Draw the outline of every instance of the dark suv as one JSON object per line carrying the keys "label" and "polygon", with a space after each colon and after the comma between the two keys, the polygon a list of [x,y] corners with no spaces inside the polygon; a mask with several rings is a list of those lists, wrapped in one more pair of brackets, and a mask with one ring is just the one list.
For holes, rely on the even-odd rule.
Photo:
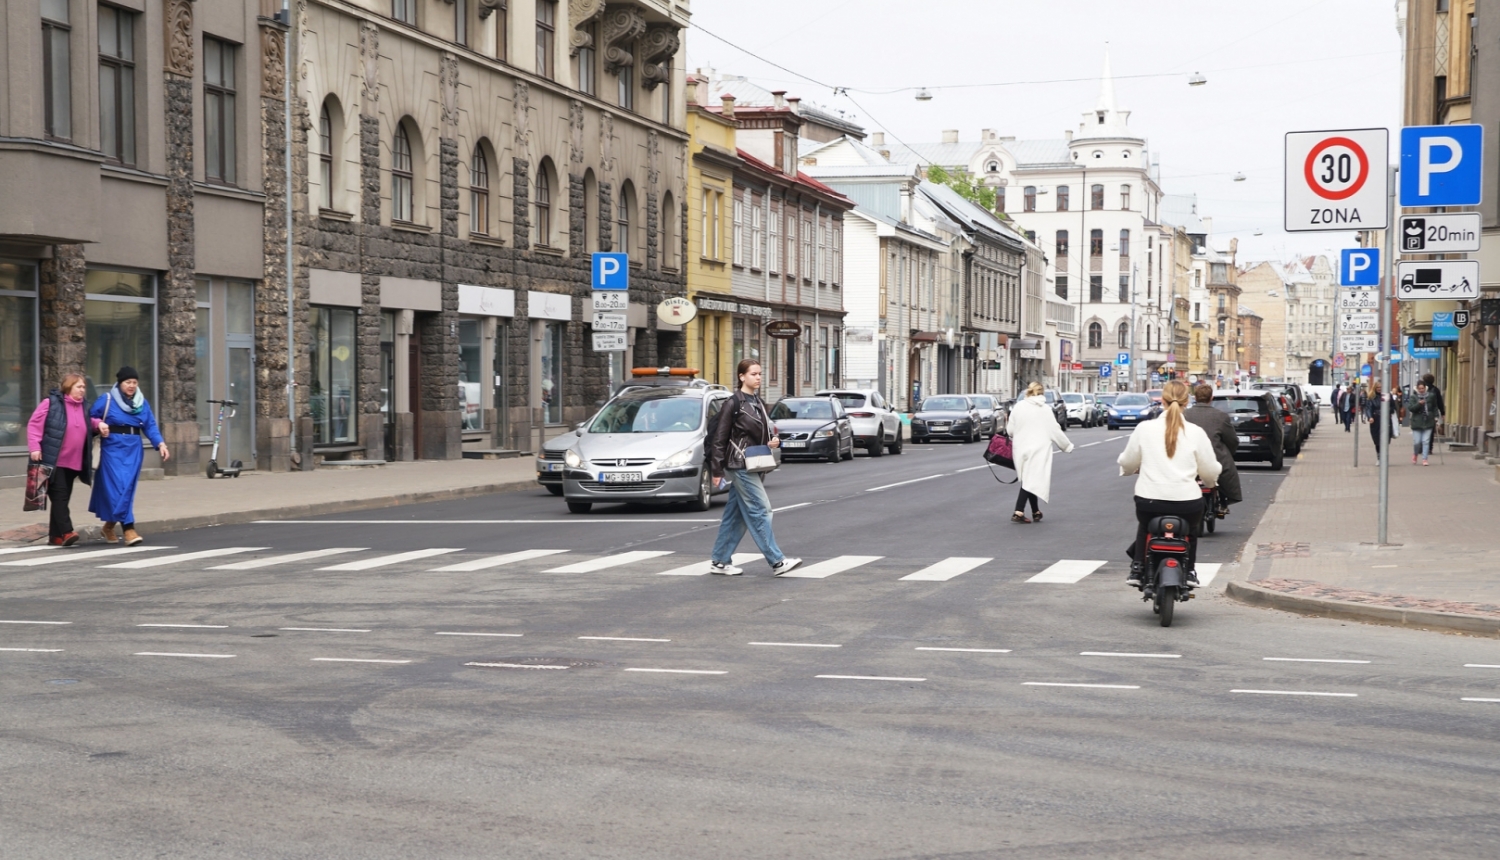
{"label": "dark suv", "polygon": [[1283,417],[1277,392],[1256,390],[1240,392],[1220,390],[1215,392],[1212,402],[1213,406],[1229,415],[1238,436],[1238,447],[1234,454],[1235,461],[1268,461],[1273,471],[1280,471],[1284,464],[1284,432]]}
{"label": "dark suv", "polygon": [[1318,408],[1300,385],[1293,383],[1256,383],[1252,387],[1258,390],[1272,391],[1286,396],[1300,419],[1296,423],[1300,425],[1299,437],[1293,442],[1293,446],[1299,449],[1302,442],[1316,425],[1319,417]]}
{"label": "dark suv", "polygon": [[1066,404],[1058,391],[1049,388],[1044,390],[1044,397],[1048,407],[1053,413],[1060,427],[1066,431],[1069,427]]}

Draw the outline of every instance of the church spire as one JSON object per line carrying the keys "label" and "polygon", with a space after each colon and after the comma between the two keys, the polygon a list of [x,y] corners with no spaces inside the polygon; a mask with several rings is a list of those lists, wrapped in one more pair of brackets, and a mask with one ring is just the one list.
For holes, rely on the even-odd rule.
{"label": "church spire", "polygon": [[1116,105],[1113,80],[1111,69],[1108,47],[1106,45],[1103,62],[1101,77],[1099,98],[1095,110],[1110,113],[1116,112]]}

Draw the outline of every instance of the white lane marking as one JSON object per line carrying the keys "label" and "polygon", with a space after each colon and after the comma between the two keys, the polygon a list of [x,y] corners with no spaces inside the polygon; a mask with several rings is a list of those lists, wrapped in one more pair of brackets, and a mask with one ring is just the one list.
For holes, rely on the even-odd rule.
{"label": "white lane marking", "polygon": [[1141,653],[1119,652],[1084,651],[1080,652],[1080,656],[1113,657],[1148,658],[1171,659],[1179,659],[1182,655],[1169,653]]}
{"label": "white lane marking", "polygon": [[1500,698],[1490,698],[1466,697],[1461,699],[1460,701],[1473,702],[1500,703]]}
{"label": "white lane marking", "polygon": [[565,670],[572,667],[565,665],[525,664],[518,664],[502,662],[479,662],[466,662],[464,666],[495,668],[530,669],[541,670]]}
{"label": "white lane marking", "polygon": [[791,647],[834,648],[841,648],[841,644],[801,643],[783,642],[750,642],[749,645],[756,646]]}
{"label": "white lane marking", "polygon": [[1216,563],[1198,562],[1196,569],[1199,581],[1199,587],[1205,587],[1209,585],[1218,574],[1222,567],[1222,563]]}
{"label": "white lane marking", "polygon": [[365,551],[367,547],[338,547],[309,551],[278,555],[220,565],[208,568],[210,570],[247,570],[258,569],[281,564],[288,564],[352,552]]}
{"label": "white lane marking", "polygon": [[251,523],[261,525],[510,525],[555,524],[590,525],[605,523],[719,523],[720,519],[680,518],[618,518],[575,517],[568,519],[495,519],[473,520],[262,520]]}
{"label": "white lane marking", "polygon": [[1090,447],[1108,442],[1125,440],[1129,438],[1129,434],[1115,436],[1113,435],[1105,439],[1076,446],[1078,449]]}
{"label": "white lane marking", "polygon": [[386,555],[330,566],[318,568],[319,571],[363,571],[425,558],[462,551],[460,548],[431,548],[426,549]]}
{"label": "white lane marking", "polygon": [[162,628],[185,629],[227,629],[229,625],[203,624],[152,623],[141,623],[134,626],[145,628]]}
{"label": "white lane marking", "polygon": [[[661,572],[656,575],[677,576],[693,576],[709,574],[711,561],[700,561],[695,563]],[[758,552],[734,553],[731,560],[732,564],[738,566],[762,557]]]}
{"label": "white lane marking", "polygon": [[786,573],[779,574],[779,578],[810,578],[821,579],[880,560],[884,556],[872,556],[846,555],[837,557],[812,565],[798,568]]}
{"label": "white lane marking", "polygon": [[1131,690],[1140,689],[1139,685],[1123,685],[1099,684],[1043,682],[1023,682],[1023,686],[1055,687],[1078,688],[1113,689],[1129,689]]}
{"label": "white lane marking", "polygon": [[874,676],[852,675],[843,675],[825,674],[823,675],[816,675],[815,678],[824,679],[857,680],[884,681],[911,682],[924,682],[927,678],[910,677]]}
{"label": "white lane marking", "polygon": [[1351,693],[1304,691],[1266,690],[1244,689],[1231,689],[1230,693],[1276,695],[1331,697],[1357,697],[1359,694]]}
{"label": "white lane marking", "polygon": [[[1500,664],[1464,664],[1464,668],[1491,668],[1500,669]],[[34,622],[37,623],[59,623],[57,622]],[[17,623],[15,622],[2,622],[5,623]],[[28,622],[19,622],[23,624]]]}
{"label": "white lane marking", "polygon": [[967,472],[990,468],[990,464],[986,464],[957,470],[954,474],[959,474]]}
{"label": "white lane marking", "polygon": [[900,578],[901,581],[947,581],[993,560],[993,558],[967,557],[950,557],[920,570]]}
{"label": "white lane marking", "polygon": [[1025,581],[1031,583],[1073,584],[1081,580],[1108,562],[1101,560],[1069,560],[1065,559],[1056,562],[1043,571]]}
{"label": "white lane marking", "polygon": [[526,550],[491,556],[441,567],[433,568],[431,572],[468,572],[479,571],[514,563],[568,552],[568,550],[552,549],[542,549],[538,550]]}
{"label": "white lane marking", "polygon": [[23,624],[46,625],[69,625],[73,622],[67,621],[46,621],[24,620],[0,620],[0,624]]}
{"label": "white lane marking", "polygon": [[197,658],[224,659],[233,658],[237,655],[231,654],[186,653],[166,652],[135,652],[134,656],[182,657],[189,658]]}
{"label": "white lane marking", "polygon": [[332,628],[307,627],[285,627],[277,629],[283,631],[308,632],[329,632],[352,633],[367,633],[372,631],[368,629]]}
{"label": "white lane marking", "polygon": [[1011,653],[1011,649],[995,649],[973,648],[920,646],[914,650],[923,651],[958,652],[973,653]]}
{"label": "white lane marking", "polygon": [[67,561],[75,561],[122,554],[175,549],[171,546],[137,546],[133,547],[114,547],[109,549],[88,551],[84,552],[49,553],[42,557],[33,557],[14,561],[0,562],[5,566],[33,566],[57,563]]}
{"label": "white lane marking", "polygon": [[1263,657],[1263,661],[1288,662],[1323,663],[1346,664],[1368,664],[1372,661],[1367,660],[1345,659],[1305,658]]}
{"label": "white lane marking", "polygon": [[724,670],[699,670],[677,669],[653,668],[627,668],[623,671],[631,672],[662,673],[700,675],[724,675],[728,672]]}
{"label": "white lane marking", "polygon": [[867,492],[873,492],[920,482],[942,477],[947,473],[940,473],[942,474],[932,475],[921,478],[879,486],[865,490]]}
{"label": "white lane marking", "polygon": [[184,553],[162,557],[155,557],[112,564],[102,565],[100,569],[142,569],[229,555],[268,549],[267,547],[225,547],[221,548]]}
{"label": "white lane marking", "polygon": [[435,635],[454,636],[483,637],[494,637],[517,638],[521,637],[525,634],[517,633],[500,633],[478,632],[461,632],[444,631],[435,633]]}
{"label": "white lane marking", "polygon": [[580,636],[576,638],[582,640],[605,641],[648,642],[657,643],[668,643],[672,641],[671,639],[657,638],[643,638],[623,637],[601,636]]}
{"label": "white lane marking", "polygon": [[1371,569],[1391,569],[1399,567],[1399,565],[1393,564],[1383,564],[1381,565],[1373,565]]}
{"label": "white lane marking", "polygon": [[546,570],[545,573],[582,573],[595,572],[663,556],[675,554],[671,551],[630,551]]}
{"label": "white lane marking", "polygon": [[809,506],[814,503],[808,502],[798,503],[771,509],[773,513],[791,510],[794,509]]}
{"label": "white lane marking", "polygon": [[55,549],[63,549],[60,547],[53,547],[46,544],[41,546],[32,546],[18,547],[0,548],[0,555],[16,554]]}
{"label": "white lane marking", "polygon": [[29,648],[5,647],[0,647],[0,652],[19,652],[42,653],[61,653],[65,649],[51,649]]}
{"label": "white lane marking", "polygon": [[321,657],[311,658],[313,662],[365,663],[386,664],[409,664],[412,660],[384,659],[348,658],[336,658]]}

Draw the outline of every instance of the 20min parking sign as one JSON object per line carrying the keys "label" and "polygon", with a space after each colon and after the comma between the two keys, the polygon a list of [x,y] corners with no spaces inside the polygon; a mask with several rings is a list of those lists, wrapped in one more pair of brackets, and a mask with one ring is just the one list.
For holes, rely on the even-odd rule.
{"label": "20min parking sign", "polygon": [[1345,231],[1387,228],[1388,132],[1384,128],[1286,133],[1285,141],[1285,229],[1290,232]]}

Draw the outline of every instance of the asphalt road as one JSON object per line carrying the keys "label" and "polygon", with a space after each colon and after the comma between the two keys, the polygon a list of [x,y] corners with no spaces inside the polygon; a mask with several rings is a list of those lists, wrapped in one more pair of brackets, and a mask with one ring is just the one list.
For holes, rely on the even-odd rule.
{"label": "asphalt road", "polygon": [[1247,498],[1205,543],[1199,560],[1223,567],[1165,630],[1123,580],[1132,486],[1113,466],[1126,434],[1074,429],[1077,452],[1058,456],[1044,523],[1009,524],[1015,487],[996,484],[971,444],[910,447],[899,457],[785,466],[769,479],[780,544],[826,578],[773,578],[758,559],[737,579],[694,574],[708,555],[719,514],[604,506],[578,517],[542,490],[296,523],[265,523],[165,535],[141,552],[0,554],[0,857],[850,857],[1488,857],[1494,854],[1500,655],[1495,642],[1295,617],[1234,605],[1219,592],[1282,475],[1244,468]]}

